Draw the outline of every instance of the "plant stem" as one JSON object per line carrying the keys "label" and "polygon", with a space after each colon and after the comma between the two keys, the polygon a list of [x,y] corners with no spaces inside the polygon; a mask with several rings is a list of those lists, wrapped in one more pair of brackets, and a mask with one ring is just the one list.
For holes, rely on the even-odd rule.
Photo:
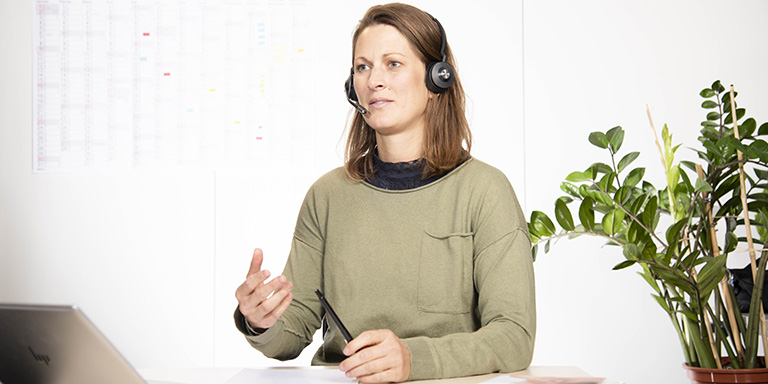
{"label": "plant stem", "polygon": [[727,341],[728,336],[722,329],[721,325],[720,318],[715,312],[714,313],[712,309],[707,303],[706,308],[708,312],[713,319],[717,319],[717,323],[713,323],[713,327],[717,332],[719,340],[718,345],[721,340],[722,344],[726,350],[726,353],[729,357],[732,365],[734,369],[741,369],[741,365],[731,346]]}
{"label": "plant stem", "polygon": [[[717,369],[722,369],[722,365],[720,359],[720,354],[715,346],[715,342],[711,327],[710,326],[710,321],[708,313],[706,310],[706,303],[703,302],[698,287],[698,277],[695,267],[690,273],[696,283],[696,301],[698,305],[700,313],[700,321],[701,325],[706,331],[706,335],[708,339],[710,349]],[[703,350],[701,353],[705,353]]]}
{"label": "plant stem", "polygon": [[658,241],[665,249],[669,246],[655,234],[652,230],[647,227],[634,215],[624,208],[622,204],[613,200],[613,198],[597,184],[593,182],[593,184],[598,190],[600,192],[612,200],[616,205],[618,207],[629,217],[634,221],[638,223],[641,227]]}
{"label": "plant stem", "polygon": [[541,238],[536,242],[538,244],[547,241],[552,240],[556,240],[560,238],[572,236],[587,235],[595,237],[603,238],[619,246],[623,247],[625,244],[613,237],[595,232],[585,231],[586,232],[575,231],[572,231]]}
{"label": "plant stem", "polygon": [[610,146],[609,147],[609,151],[611,155],[611,159],[612,165],[617,183],[617,189],[618,189],[622,188],[619,176],[619,172],[616,165],[615,160],[614,153]]}
{"label": "plant stem", "polygon": [[679,321],[672,311],[668,313],[679,339],[684,355],[686,362],[689,366],[693,366],[694,360],[691,356],[696,354],[691,352],[691,348],[686,339],[686,335],[680,325]]}

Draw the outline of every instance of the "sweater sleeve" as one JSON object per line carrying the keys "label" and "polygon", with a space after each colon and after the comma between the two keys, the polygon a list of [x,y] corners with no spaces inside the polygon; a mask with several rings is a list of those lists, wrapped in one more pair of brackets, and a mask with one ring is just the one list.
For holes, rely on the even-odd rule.
{"label": "sweater sleeve", "polygon": [[506,177],[497,173],[498,178],[480,193],[474,195],[473,226],[473,278],[477,301],[475,312],[480,327],[472,333],[455,333],[436,338],[416,337],[404,340],[410,349],[412,368],[410,380],[457,377],[495,372],[512,372],[528,367],[532,359],[536,324],[534,270],[530,250],[531,245],[524,217],[513,190]]}
{"label": "sweater sleeve", "polygon": [[298,357],[305,347],[309,345],[316,330],[320,328],[323,314],[322,307],[313,290],[322,287],[323,231],[318,211],[316,191],[313,187],[307,194],[301,208],[298,218],[289,256],[283,273],[289,281],[294,281],[293,300],[288,308],[273,326],[258,335],[248,331],[239,317],[239,309],[235,314],[235,322],[252,347],[262,352],[265,356],[281,360],[289,360]]}

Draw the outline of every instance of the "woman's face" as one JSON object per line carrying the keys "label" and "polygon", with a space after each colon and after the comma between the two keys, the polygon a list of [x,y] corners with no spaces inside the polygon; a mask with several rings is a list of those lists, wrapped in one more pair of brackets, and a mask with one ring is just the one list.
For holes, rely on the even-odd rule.
{"label": "woman's face", "polygon": [[365,121],[377,132],[378,136],[386,136],[404,133],[423,135],[426,107],[428,99],[432,97],[425,84],[425,65],[402,34],[392,26],[380,24],[368,27],[361,32],[355,46],[354,69],[354,86],[360,102],[368,111],[364,116]]}

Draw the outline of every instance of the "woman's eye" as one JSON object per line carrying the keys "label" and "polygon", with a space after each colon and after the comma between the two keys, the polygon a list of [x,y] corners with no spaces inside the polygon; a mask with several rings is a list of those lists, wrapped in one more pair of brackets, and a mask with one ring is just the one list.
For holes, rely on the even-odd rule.
{"label": "woman's eye", "polygon": [[389,65],[391,68],[395,68],[401,66],[399,65],[403,65],[399,62],[393,61],[394,62],[390,62]]}
{"label": "woman's eye", "polygon": [[368,69],[368,66],[365,64],[361,64],[357,66],[356,69],[357,72],[362,72]]}

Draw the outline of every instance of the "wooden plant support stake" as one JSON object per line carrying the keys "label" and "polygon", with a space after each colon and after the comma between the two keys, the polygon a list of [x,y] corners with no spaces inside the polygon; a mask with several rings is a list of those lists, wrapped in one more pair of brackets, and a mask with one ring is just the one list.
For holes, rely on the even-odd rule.
{"label": "wooden plant support stake", "polygon": [[[743,208],[746,235],[749,251],[753,281],[754,281],[757,271],[756,256],[752,236],[748,207],[748,203],[746,199],[746,191],[743,158],[741,151],[737,149],[737,157],[739,164],[740,187],[742,208]],[[737,119],[738,119],[735,101],[734,85],[731,85],[730,91],[731,114],[733,122],[733,129],[735,138],[740,141],[740,135],[738,129]],[[768,335],[766,335],[766,328],[764,310],[761,299],[760,304],[760,327],[764,352],[764,356],[768,356]]]}
{"label": "wooden plant support stake", "polygon": [[[744,349],[742,344],[740,332],[735,318],[734,303],[732,302],[726,277],[724,276],[720,282],[720,288],[727,310],[728,319],[732,332],[738,356],[744,356]],[[713,219],[713,215],[710,201],[706,205],[706,210],[708,213],[708,218],[710,230],[710,236],[713,253],[713,257],[717,257],[721,256],[716,235]],[[698,177],[704,180],[706,179],[701,165],[697,164],[696,167]],[[709,193],[707,192],[703,192],[703,198],[706,200]]]}

